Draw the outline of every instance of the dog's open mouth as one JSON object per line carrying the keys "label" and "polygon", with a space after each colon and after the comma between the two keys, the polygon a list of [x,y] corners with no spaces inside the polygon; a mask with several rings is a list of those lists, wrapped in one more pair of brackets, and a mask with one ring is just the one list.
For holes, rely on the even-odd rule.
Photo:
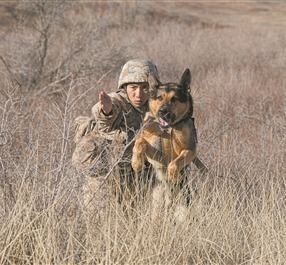
{"label": "dog's open mouth", "polygon": [[159,117],[158,119],[161,126],[162,127],[169,127],[170,126],[170,122],[163,119],[164,118]]}
{"label": "dog's open mouth", "polygon": [[165,128],[170,127],[175,119],[175,115],[174,114],[172,115],[169,113],[163,116],[159,115],[158,118],[159,123],[162,128]]}

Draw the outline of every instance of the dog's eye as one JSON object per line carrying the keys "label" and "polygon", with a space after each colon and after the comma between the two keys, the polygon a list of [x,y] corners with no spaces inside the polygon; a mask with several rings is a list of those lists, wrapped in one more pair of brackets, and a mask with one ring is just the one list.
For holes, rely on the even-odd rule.
{"label": "dog's eye", "polygon": [[160,102],[161,100],[162,102],[163,98],[162,96],[158,96],[157,98]]}

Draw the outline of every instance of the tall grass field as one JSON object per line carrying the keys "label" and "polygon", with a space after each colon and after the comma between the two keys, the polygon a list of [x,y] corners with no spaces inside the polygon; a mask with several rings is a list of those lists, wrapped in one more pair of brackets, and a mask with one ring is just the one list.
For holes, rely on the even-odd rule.
{"label": "tall grass field", "polygon": [[[281,265],[286,264],[286,33],[285,3],[281,1],[235,1],[229,2],[207,1],[174,2],[144,1],[1,1],[0,6],[0,256],[0,264],[42,264],[46,265],[101,264],[152,264]],[[149,215],[152,209],[149,197],[132,209],[125,201],[120,205],[112,194],[107,198],[91,202],[95,208],[105,204],[99,219],[94,211],[87,211],[83,198],[83,186],[88,177],[72,165],[71,158],[75,147],[74,138],[75,132],[74,119],[81,115],[91,116],[91,106],[97,102],[99,91],[116,91],[118,77],[123,63],[134,58],[150,58],[157,66],[162,82],[178,82],[186,68],[190,68],[192,76],[191,90],[194,101],[194,115],[198,138],[197,154],[211,171],[203,176],[192,164],[189,169],[189,178],[192,189],[192,204],[188,207],[187,218],[176,224],[170,211],[162,214],[158,222],[153,222]],[[117,176],[109,174],[104,188],[108,190],[109,179]],[[111,153],[110,160],[117,162],[118,157]]]}

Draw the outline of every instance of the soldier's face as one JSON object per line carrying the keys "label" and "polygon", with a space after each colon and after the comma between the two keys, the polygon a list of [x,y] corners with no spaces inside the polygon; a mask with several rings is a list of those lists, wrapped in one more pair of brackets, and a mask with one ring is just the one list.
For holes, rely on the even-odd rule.
{"label": "soldier's face", "polygon": [[139,107],[143,106],[147,101],[149,98],[149,85],[146,81],[146,83],[131,83],[126,86],[126,90],[128,97],[134,106]]}

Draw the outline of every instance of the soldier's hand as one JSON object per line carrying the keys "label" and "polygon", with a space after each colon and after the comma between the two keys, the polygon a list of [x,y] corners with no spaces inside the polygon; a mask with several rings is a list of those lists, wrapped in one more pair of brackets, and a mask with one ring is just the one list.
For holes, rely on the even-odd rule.
{"label": "soldier's hand", "polygon": [[112,109],[112,103],[111,98],[105,93],[107,92],[102,91],[101,93],[100,91],[99,98],[100,105],[102,110],[105,115],[109,115],[111,113]]}

